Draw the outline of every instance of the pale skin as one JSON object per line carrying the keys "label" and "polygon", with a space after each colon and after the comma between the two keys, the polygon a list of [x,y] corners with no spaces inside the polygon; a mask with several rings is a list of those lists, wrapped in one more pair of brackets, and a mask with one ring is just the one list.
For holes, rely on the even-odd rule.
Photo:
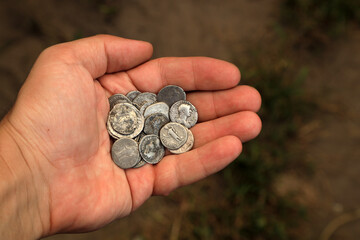
{"label": "pale skin", "polygon": [[[240,79],[240,71],[233,65],[223,61],[204,57],[182,58],[163,58],[150,60],[153,49],[149,43],[105,35],[101,35],[54,46],[47,49],[39,56],[21,90],[14,106],[0,123],[0,236],[5,239],[34,239],[62,232],[83,232],[97,229],[118,218],[124,217],[136,209],[153,195],[166,195],[177,188],[197,181],[224,168],[242,152],[242,143],[257,136],[261,128],[261,121],[255,112],[260,108],[261,101],[259,93],[253,88],[246,86],[237,86]],[[147,165],[138,169],[121,170],[112,162],[110,153],[111,143],[106,127],[106,120],[109,109],[108,97],[115,93],[126,93],[132,90],[147,91],[157,93],[163,86],[171,84],[180,86],[187,91],[195,91],[188,94],[187,98],[198,109],[199,123],[191,129],[195,139],[194,150],[180,155],[167,155],[157,166]]]}

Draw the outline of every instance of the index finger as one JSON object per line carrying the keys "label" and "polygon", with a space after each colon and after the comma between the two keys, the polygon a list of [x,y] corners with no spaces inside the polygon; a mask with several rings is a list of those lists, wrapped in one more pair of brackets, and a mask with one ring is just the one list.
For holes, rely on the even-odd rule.
{"label": "index finger", "polygon": [[[181,87],[186,91],[199,90],[218,90],[231,88],[237,85],[240,80],[240,71],[236,66],[228,62],[216,59],[205,57],[185,57],[183,58],[171,57],[160,58],[145,63],[127,72],[132,82],[138,90],[142,91],[157,92],[166,85],[177,85]],[[120,80],[117,84],[121,84]]]}

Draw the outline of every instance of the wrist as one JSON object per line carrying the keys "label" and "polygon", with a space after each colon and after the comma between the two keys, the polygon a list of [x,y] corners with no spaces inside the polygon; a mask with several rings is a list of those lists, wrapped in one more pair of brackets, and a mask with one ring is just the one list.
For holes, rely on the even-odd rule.
{"label": "wrist", "polygon": [[46,235],[50,226],[50,220],[48,197],[48,189],[38,162],[39,158],[32,153],[20,132],[13,128],[6,117],[0,123],[0,217],[0,235],[7,239],[36,239]]}

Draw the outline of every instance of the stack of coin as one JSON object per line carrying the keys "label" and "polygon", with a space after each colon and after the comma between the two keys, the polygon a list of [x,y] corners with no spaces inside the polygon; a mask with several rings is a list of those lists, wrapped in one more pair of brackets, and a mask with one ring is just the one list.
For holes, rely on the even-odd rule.
{"label": "stack of coin", "polygon": [[173,154],[179,154],[184,153],[192,149],[194,142],[194,137],[190,129],[197,123],[198,115],[196,108],[188,101],[186,101],[186,93],[181,87],[173,85],[168,85],[160,90],[158,94],[146,92],[132,91],[125,95],[121,94],[115,94],[109,98],[110,110],[107,122],[107,128],[110,136],[115,139],[114,143],[111,150],[112,159],[116,165],[123,169],[134,168],[138,168],[147,164],[158,164],[165,155],[165,147]]}

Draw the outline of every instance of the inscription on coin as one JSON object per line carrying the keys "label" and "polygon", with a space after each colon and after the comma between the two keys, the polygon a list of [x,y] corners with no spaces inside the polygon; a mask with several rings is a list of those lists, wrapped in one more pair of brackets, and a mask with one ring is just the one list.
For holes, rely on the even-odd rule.
{"label": "inscription on coin", "polygon": [[139,146],[140,154],[144,161],[151,164],[155,164],[159,162],[164,156],[165,152],[164,146],[162,145],[158,136],[156,135],[145,135],[140,141]]}
{"label": "inscription on coin", "polygon": [[111,152],[112,158],[116,165],[123,169],[126,169],[131,168],[135,166],[140,162],[141,158],[139,153],[138,146],[137,142],[132,139],[128,138],[122,138],[118,140],[113,144]]}
{"label": "inscription on coin", "polygon": [[183,125],[188,128],[190,128],[194,126],[197,122],[198,118],[198,114],[196,109],[190,102],[181,100],[173,104],[173,105],[170,109],[170,117],[171,121],[179,123]]}
{"label": "inscription on coin", "polygon": [[186,100],[186,94],[184,90],[181,87],[173,85],[169,85],[167,86],[166,86],[160,90],[157,96],[157,101],[160,102],[164,102],[170,107],[176,102],[182,100]]}
{"label": "inscription on coin", "polygon": [[169,122],[169,119],[164,115],[160,113],[154,113],[147,117],[145,120],[144,132],[147,134],[152,134],[159,135],[159,132],[162,127],[167,123]]}
{"label": "inscription on coin", "polygon": [[160,131],[160,139],[163,145],[170,150],[173,150],[178,149],[183,146],[186,142],[188,137],[187,134],[187,129],[182,125],[178,123],[170,122],[165,125]]}

